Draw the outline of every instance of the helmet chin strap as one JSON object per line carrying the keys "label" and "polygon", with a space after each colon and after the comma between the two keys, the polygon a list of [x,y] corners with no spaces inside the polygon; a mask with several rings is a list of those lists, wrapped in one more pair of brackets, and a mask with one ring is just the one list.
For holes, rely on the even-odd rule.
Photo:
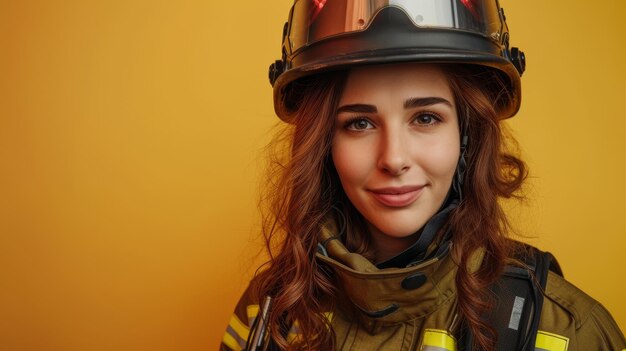
{"label": "helmet chin strap", "polygon": [[[461,128],[462,129],[461,134],[460,155],[455,172],[452,183],[452,188],[458,195],[459,202],[463,197],[463,188],[465,172],[467,167],[467,162],[466,158],[467,148],[469,138],[467,134],[467,123],[463,121]],[[469,115],[467,111],[466,116]]]}
{"label": "helmet chin strap", "polygon": [[467,166],[466,156],[469,139],[467,131],[467,125],[466,120],[469,115],[469,109],[466,109],[465,117],[461,123],[460,134],[460,153],[455,172],[452,180],[452,184],[440,209],[423,227],[417,241],[403,252],[388,260],[381,263],[377,264],[377,268],[403,267],[416,265],[424,261],[433,257],[442,257],[447,253],[451,245],[451,234],[449,228],[445,233],[438,248],[431,255],[427,256],[427,251],[441,228],[445,223],[452,211],[457,208],[463,197],[463,190],[464,178]]}
{"label": "helmet chin strap", "polygon": [[466,121],[469,117],[469,108],[466,107],[464,117],[460,122],[460,129],[459,133],[460,137],[460,152],[459,157],[452,180],[451,186],[438,213],[446,208],[449,204],[455,200],[459,203],[463,200],[463,191],[464,179],[467,166],[467,149],[469,140],[467,123]]}

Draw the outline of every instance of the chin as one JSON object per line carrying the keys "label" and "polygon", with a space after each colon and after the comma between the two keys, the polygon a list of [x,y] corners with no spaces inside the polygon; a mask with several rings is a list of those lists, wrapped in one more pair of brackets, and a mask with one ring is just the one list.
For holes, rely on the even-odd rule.
{"label": "chin", "polygon": [[395,219],[384,220],[380,225],[376,225],[376,223],[372,223],[381,233],[385,235],[390,237],[401,238],[405,238],[413,235],[423,228],[426,223],[417,222],[417,224],[415,220],[405,222]]}

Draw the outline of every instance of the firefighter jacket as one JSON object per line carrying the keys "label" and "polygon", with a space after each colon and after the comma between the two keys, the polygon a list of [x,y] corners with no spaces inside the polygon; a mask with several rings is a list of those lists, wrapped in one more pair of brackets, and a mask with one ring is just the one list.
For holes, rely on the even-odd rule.
{"label": "firefighter jacket", "polygon": [[[393,350],[456,351],[461,347],[456,338],[459,334],[459,323],[456,312],[456,296],[455,277],[457,266],[448,254],[441,258],[433,258],[413,267],[379,269],[363,256],[348,251],[339,240],[328,240],[333,234],[325,232],[319,242],[326,242],[326,254],[318,254],[316,258],[333,268],[343,292],[354,308],[349,308],[350,312],[339,309],[328,314],[335,334],[337,350]],[[556,274],[549,272],[535,347],[536,351],[587,351],[626,350],[626,340],[612,317],[602,305]],[[241,350],[245,345],[251,326],[259,311],[259,299],[248,289],[239,302],[228,326],[221,345],[221,350]],[[483,251],[475,253],[470,263],[470,269],[477,269],[482,261]],[[294,330],[287,338],[294,337]]]}

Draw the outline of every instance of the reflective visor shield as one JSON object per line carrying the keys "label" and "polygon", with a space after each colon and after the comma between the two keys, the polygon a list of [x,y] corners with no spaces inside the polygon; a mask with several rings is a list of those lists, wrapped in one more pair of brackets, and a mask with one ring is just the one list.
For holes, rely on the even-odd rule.
{"label": "reflective visor shield", "polygon": [[384,8],[392,6],[401,9],[417,28],[441,28],[473,32],[498,41],[506,28],[500,17],[497,0],[296,0],[291,13],[291,23],[288,35],[291,52],[295,52],[301,48],[327,38],[348,33],[366,30],[374,17]]}

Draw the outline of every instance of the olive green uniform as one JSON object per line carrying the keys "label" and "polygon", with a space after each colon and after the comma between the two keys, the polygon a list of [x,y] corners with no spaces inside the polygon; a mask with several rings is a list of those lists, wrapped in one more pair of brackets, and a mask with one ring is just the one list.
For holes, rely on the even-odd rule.
{"label": "olive green uniform", "polygon": [[[326,245],[328,256],[318,254],[318,258],[333,268],[347,297],[356,307],[357,312],[350,317],[339,311],[329,314],[336,337],[336,350],[416,350],[435,351],[458,350],[456,338],[459,324],[456,317],[456,290],[454,279],[457,267],[448,254],[441,260],[435,258],[412,267],[404,268],[379,269],[362,256],[348,252],[338,240],[330,240]],[[549,272],[536,345],[536,351],[573,351],[626,350],[626,340],[613,319],[602,305],[559,276]],[[249,327],[258,312],[259,299],[252,296],[249,289],[241,299],[231,320],[221,346],[221,350],[241,350],[249,333]],[[482,259],[482,253],[476,253],[469,266],[477,269]],[[370,316],[377,311],[384,311],[398,307],[395,311],[381,317]]]}

